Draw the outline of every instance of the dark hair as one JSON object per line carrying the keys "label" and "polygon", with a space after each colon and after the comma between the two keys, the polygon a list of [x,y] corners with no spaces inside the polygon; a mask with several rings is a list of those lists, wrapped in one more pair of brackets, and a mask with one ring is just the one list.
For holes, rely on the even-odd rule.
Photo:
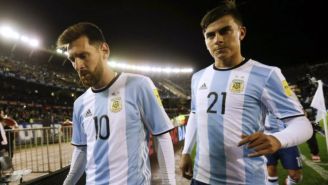
{"label": "dark hair", "polygon": [[236,4],[234,0],[223,0],[225,1],[221,1],[217,7],[213,9],[206,13],[206,15],[202,18],[201,25],[200,23],[203,32],[205,32],[205,31],[209,24],[213,23],[213,22],[222,17],[226,15],[230,15],[233,17],[237,24],[241,25],[243,24],[242,17],[240,13],[237,8]]}
{"label": "dark hair", "polygon": [[82,36],[86,36],[88,39],[90,44],[96,44],[106,42],[106,41],[101,29],[99,27],[92,23],[86,22],[81,22],[71,26],[64,30],[57,40],[57,48],[65,47],[68,43],[69,44]]}

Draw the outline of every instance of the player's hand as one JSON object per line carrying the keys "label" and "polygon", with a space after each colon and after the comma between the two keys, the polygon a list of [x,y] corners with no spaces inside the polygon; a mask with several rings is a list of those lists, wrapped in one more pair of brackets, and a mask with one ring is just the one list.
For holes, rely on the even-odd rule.
{"label": "player's hand", "polygon": [[184,178],[191,179],[193,176],[193,167],[192,160],[189,154],[182,154],[181,160],[180,163],[180,169],[182,173],[182,175]]}
{"label": "player's hand", "polygon": [[253,149],[256,151],[247,155],[249,156],[247,157],[256,157],[264,155],[271,154],[275,152],[281,148],[281,144],[279,140],[273,136],[264,134],[263,132],[254,132],[256,133],[246,136],[247,135],[242,135],[242,139],[239,143],[238,146],[241,146],[245,144],[248,144],[247,148],[248,147],[249,149]]}

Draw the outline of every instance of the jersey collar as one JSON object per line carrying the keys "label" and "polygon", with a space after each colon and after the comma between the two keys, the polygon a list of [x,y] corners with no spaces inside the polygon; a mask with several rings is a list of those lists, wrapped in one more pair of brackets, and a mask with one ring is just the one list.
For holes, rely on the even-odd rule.
{"label": "jersey collar", "polygon": [[111,86],[112,86],[113,83],[118,79],[121,74],[121,72],[119,72],[109,83],[109,84],[104,87],[99,89],[95,89],[91,88],[92,92],[94,93],[98,93],[106,90]]}
{"label": "jersey collar", "polygon": [[226,71],[231,70],[237,68],[241,66],[250,60],[248,59],[250,58],[245,58],[242,62],[235,66],[228,68],[219,68],[215,67],[215,64],[213,64],[213,69],[215,70],[222,71]]}

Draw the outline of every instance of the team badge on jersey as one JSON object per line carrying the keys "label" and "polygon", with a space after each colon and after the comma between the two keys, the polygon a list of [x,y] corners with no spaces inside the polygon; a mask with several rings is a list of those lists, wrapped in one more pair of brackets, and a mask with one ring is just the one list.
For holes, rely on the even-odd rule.
{"label": "team badge on jersey", "polygon": [[112,98],[110,104],[110,108],[111,112],[117,112],[121,111],[122,107],[122,104],[121,97],[114,97],[116,98]]}
{"label": "team badge on jersey", "polygon": [[282,83],[285,93],[287,96],[291,96],[292,95],[292,91],[288,84],[286,80],[283,80]]}
{"label": "team badge on jersey", "polygon": [[236,79],[232,80],[232,82],[230,86],[230,91],[234,93],[241,93],[244,89],[244,81],[239,79]]}
{"label": "team badge on jersey", "polygon": [[153,92],[156,98],[158,103],[159,103],[160,106],[163,106],[161,100],[160,96],[157,89],[153,89]]}

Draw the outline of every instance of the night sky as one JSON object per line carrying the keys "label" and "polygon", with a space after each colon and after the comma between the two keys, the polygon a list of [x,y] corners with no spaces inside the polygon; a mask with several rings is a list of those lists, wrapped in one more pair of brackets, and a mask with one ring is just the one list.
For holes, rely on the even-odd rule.
{"label": "night sky", "polygon": [[[82,21],[93,22],[103,29],[106,38],[111,48],[111,59],[136,64],[150,64],[162,66],[172,65],[178,67],[192,67],[197,70],[213,63],[211,56],[207,52],[199,24],[202,17],[207,11],[216,6],[218,1],[199,0],[195,2],[178,0],[146,1],[107,0],[99,1],[37,0],[15,1],[0,0],[0,26],[6,23],[13,26],[18,31],[39,37],[44,48],[54,48],[55,42],[59,34],[69,25]],[[280,66],[292,66],[302,63],[309,63],[328,62],[328,55],[327,36],[324,26],[328,21],[324,0],[236,0],[244,17],[244,23],[247,28],[246,37],[242,44],[243,55],[257,60],[266,64]]]}

